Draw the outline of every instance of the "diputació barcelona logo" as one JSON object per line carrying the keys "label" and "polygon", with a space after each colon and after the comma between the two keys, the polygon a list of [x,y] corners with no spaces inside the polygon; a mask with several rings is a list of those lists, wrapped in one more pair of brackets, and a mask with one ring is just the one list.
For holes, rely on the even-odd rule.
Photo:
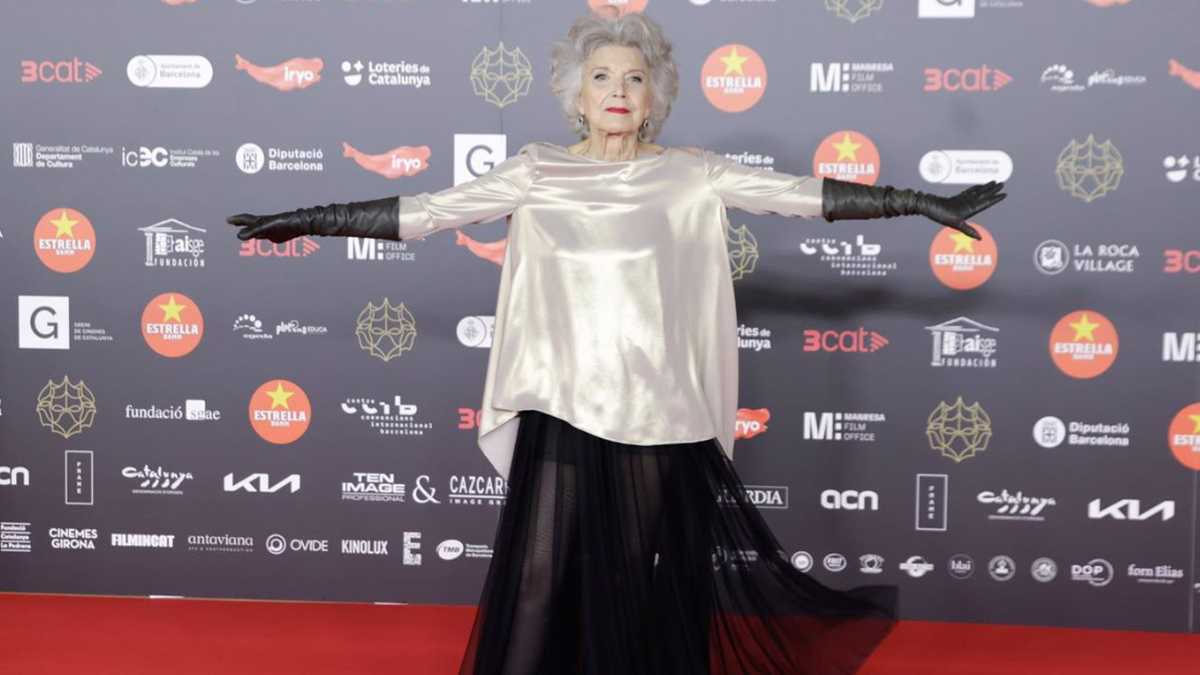
{"label": "diputaci\u00f3 barcelona logo", "polygon": [[157,296],[148,303],[144,310],[141,321],[142,334],[148,346],[158,354],[169,357],[181,357],[193,351],[200,343],[203,333],[203,318],[199,309],[195,302],[187,296],[180,293],[164,293]]}
{"label": "diputaci\u00f3 barcelona logo", "polygon": [[1096,377],[1107,371],[1116,360],[1119,346],[1118,334],[1113,323],[1097,312],[1089,310],[1079,310],[1066,315],[1056,324],[1050,336],[1049,347],[1051,358],[1060,370],[1071,377],[1086,379]]}
{"label": "diputaci\u00f3 barcelona logo", "polygon": [[69,208],[56,208],[43,215],[39,220],[34,231],[34,240],[35,250],[42,263],[51,270],[62,273],[73,273],[85,267],[93,257],[96,247],[96,237],[94,229],[89,220],[79,211]]}
{"label": "diputaci\u00f3 barcelona logo", "polygon": [[287,444],[299,439],[306,432],[311,420],[311,404],[305,392],[295,383],[281,379],[273,379],[264,383],[254,392],[249,405],[249,416],[252,426],[258,435],[269,442],[277,444]]}

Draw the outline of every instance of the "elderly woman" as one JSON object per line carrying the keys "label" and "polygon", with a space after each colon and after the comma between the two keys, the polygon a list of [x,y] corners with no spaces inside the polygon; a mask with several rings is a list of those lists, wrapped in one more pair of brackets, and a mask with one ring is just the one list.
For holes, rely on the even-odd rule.
{"label": "elderly woman", "polygon": [[534,141],[478,179],[440,192],[310,208],[267,216],[230,216],[241,237],[279,242],[302,235],[371,237],[403,241],[508,216],[508,232],[481,412],[478,445],[509,486],[480,603],[460,674],[464,675],[853,673],[895,624],[895,587],[865,586],[845,591],[831,589],[794,567],[755,506],[748,502],[732,461],[737,405],[737,341],[733,285],[725,240],[726,208],[831,221],[919,214],[978,238],[965,219],[1003,199],[1000,183],[974,187],[952,198],[749,168],[707,150],[654,145],[679,87],[671,46],[651,19],[637,13],[609,17],[588,13],[554,47],[551,86],[580,141],[568,147]]}

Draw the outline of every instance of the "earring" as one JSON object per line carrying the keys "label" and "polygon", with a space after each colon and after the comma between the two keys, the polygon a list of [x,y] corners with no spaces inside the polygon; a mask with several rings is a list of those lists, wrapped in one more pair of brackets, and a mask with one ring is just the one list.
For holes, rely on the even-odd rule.
{"label": "earring", "polygon": [[580,114],[577,119],[577,122],[579,126],[584,126],[585,122],[585,118],[584,118],[583,114]]}

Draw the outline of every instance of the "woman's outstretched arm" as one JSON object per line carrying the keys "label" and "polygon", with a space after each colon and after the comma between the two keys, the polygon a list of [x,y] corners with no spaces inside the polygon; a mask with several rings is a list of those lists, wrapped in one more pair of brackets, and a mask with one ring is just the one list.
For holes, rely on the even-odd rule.
{"label": "woman's outstretched arm", "polygon": [[965,222],[968,218],[1004,199],[1008,195],[1001,193],[1004,183],[991,182],[971,187],[952,197],[942,197],[918,191],[899,189],[892,186],[872,186],[826,178],[799,176],[777,171],[766,171],[746,166],[711,151],[702,150],[709,179],[727,206],[762,215],[767,214],[810,218],[821,216],[831,223],[836,220],[886,218],[904,215],[922,215],[940,224],[957,229],[975,238],[980,238],[978,232]]}
{"label": "woman's outstretched arm", "polygon": [[471,224],[486,223],[511,214],[521,203],[533,179],[536,149],[530,144],[523,147],[515,156],[505,160],[477,179],[433,193],[424,192],[411,196],[390,197],[368,201],[330,204],[269,215],[240,214],[226,218],[229,224],[239,227],[238,238],[244,240],[258,238],[280,243],[299,236],[345,236],[400,240],[421,238],[440,230],[456,228]]}

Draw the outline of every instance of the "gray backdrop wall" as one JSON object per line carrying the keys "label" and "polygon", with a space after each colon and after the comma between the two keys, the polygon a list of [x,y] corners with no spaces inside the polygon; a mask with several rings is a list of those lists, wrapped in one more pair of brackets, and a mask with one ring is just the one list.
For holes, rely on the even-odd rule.
{"label": "gray backdrop wall", "polygon": [[[588,5],[584,0],[478,1],[292,0],[40,1],[0,7],[0,142],[14,151],[0,178],[0,591],[464,604],[477,602],[505,489],[474,444],[504,221],[402,243],[321,238],[278,245],[239,243],[224,216],[438,190],[478,176],[528,141],[574,142],[547,86],[549,46]],[[979,218],[989,236],[973,245],[919,218],[829,224],[731,212],[729,240],[743,342],[738,469],[794,562],[835,587],[883,581],[902,585],[904,618],[1192,632],[1195,628],[1197,473],[1200,463],[1200,263],[1199,4],[1186,0],[778,0],[645,0],[627,4],[659,20],[676,46],[682,86],[661,144],[703,146],[761,168],[954,193],[973,183],[1007,179],[1010,199]]]}

